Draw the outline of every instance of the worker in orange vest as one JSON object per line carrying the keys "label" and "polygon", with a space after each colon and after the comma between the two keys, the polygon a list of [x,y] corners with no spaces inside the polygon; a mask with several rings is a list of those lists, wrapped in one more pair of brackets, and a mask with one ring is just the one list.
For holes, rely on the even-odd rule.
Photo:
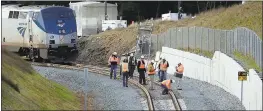
{"label": "worker in orange vest", "polygon": [[155,73],[155,69],[153,65],[154,65],[154,60],[152,60],[150,64],[149,64],[147,68],[148,72],[147,70],[148,75],[150,78],[151,84],[150,85],[150,89],[153,90],[154,89],[153,86],[154,79]]}
{"label": "worker in orange vest", "polygon": [[164,95],[168,94],[168,90],[171,90],[171,83],[174,83],[175,81],[171,79],[166,80],[162,81],[161,86],[161,87],[165,89],[162,91],[162,95]]}
{"label": "worker in orange vest", "polygon": [[176,72],[177,82],[177,88],[178,90],[182,90],[181,86],[182,76],[183,78],[184,67],[180,62],[176,68]]}
{"label": "worker in orange vest", "polygon": [[117,66],[119,63],[119,57],[117,57],[117,52],[113,52],[113,54],[109,57],[108,62],[108,66],[109,64],[111,69],[110,74],[110,79],[112,79],[112,73],[114,73],[114,79],[116,79],[116,74]]}
{"label": "worker in orange vest", "polygon": [[128,83],[129,71],[128,64],[128,60],[126,57],[123,61],[123,63],[121,65],[121,70],[123,77],[123,87],[128,87]]}
{"label": "worker in orange vest", "polygon": [[142,54],[141,59],[142,60],[138,61],[137,68],[139,75],[139,82],[141,85],[143,81],[143,85],[146,85],[145,75],[146,71],[145,66],[144,56]]}
{"label": "worker in orange vest", "polygon": [[167,69],[169,66],[168,60],[167,62],[163,56],[162,59],[162,60],[159,65],[160,71],[160,76],[161,78],[159,82],[163,82],[161,81],[166,80],[167,73]]}

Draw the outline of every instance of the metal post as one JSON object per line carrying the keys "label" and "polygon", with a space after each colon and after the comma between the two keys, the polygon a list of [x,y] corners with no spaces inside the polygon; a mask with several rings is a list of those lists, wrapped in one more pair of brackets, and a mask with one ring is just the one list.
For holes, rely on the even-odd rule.
{"label": "metal post", "polygon": [[181,18],[180,16],[181,14],[180,9],[181,1],[178,1],[178,20],[182,19]]}
{"label": "metal post", "polygon": [[243,97],[243,79],[241,82],[241,103],[242,105]]}
{"label": "metal post", "polygon": [[105,0],[105,20],[107,20],[107,1]]}
{"label": "metal post", "polygon": [[84,100],[85,98],[84,105],[85,103],[84,107],[84,110],[87,110],[87,78],[88,72],[88,68],[86,68],[84,69],[85,81],[85,88],[84,86],[85,90],[85,95]]}

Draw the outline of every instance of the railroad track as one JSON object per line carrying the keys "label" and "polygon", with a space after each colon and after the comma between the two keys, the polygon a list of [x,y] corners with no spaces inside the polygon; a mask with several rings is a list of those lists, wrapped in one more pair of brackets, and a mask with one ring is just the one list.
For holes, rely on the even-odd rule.
{"label": "railroad track", "polygon": [[[109,76],[110,69],[107,67],[102,67],[87,65],[80,64],[70,65],[65,65],[49,63],[43,63],[31,62],[31,65],[39,66],[50,67],[65,69],[76,70],[83,70],[84,68],[88,68],[88,71],[93,73],[105,75]],[[158,107],[159,106],[154,106],[156,99],[154,99],[154,97],[156,94],[155,95],[151,92],[155,92],[150,90],[149,89],[147,86],[148,85],[144,86],[140,84],[139,84],[138,80],[138,76],[136,76],[135,79],[129,79],[128,82],[132,84],[133,84],[142,90],[145,94],[147,99],[148,105],[149,110],[153,111],[154,110],[163,110]],[[169,91],[169,99],[172,101],[174,109],[169,109],[172,110],[182,110],[178,101],[173,91]],[[160,84],[156,82],[153,84],[157,85],[154,87],[160,87]],[[117,75],[119,74],[119,67],[117,71],[118,72]],[[149,81],[149,79],[147,79],[147,84]],[[163,88],[159,88],[160,90]],[[161,95],[161,94],[162,93],[158,94]]]}

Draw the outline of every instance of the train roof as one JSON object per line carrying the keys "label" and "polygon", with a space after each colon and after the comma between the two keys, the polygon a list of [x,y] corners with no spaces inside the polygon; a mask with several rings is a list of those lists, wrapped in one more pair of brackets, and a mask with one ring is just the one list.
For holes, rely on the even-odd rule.
{"label": "train roof", "polygon": [[[79,2],[69,3],[70,6],[86,6],[98,4],[104,4],[106,3],[100,2],[86,1],[82,2]],[[117,4],[115,4],[107,3],[107,6],[117,6]],[[103,5],[103,6],[104,6],[105,5]]]}
{"label": "train roof", "polygon": [[19,11],[39,11],[45,8],[52,7],[65,7],[63,6],[59,6],[45,5],[30,5],[26,6],[12,5],[2,5],[2,10],[6,10]]}

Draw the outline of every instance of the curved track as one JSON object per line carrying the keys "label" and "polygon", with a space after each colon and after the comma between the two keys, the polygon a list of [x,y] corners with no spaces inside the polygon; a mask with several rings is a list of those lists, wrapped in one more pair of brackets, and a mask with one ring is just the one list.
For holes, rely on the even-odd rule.
{"label": "curved track", "polygon": [[[78,70],[83,70],[84,68],[88,68],[88,71],[91,72],[99,74],[108,75],[110,71],[109,68],[105,67],[99,67],[95,66],[87,65],[84,66],[83,64],[69,65],[54,64],[50,63],[39,63],[33,62],[30,64],[38,66],[52,67],[65,69]],[[149,110],[165,110],[156,105],[153,104],[156,99],[153,98],[159,98],[155,96],[159,96],[157,94],[153,94],[154,91],[149,90],[149,89],[146,84],[146,86],[141,85],[138,81],[138,77],[134,78],[136,79],[129,79],[129,83],[131,83],[135,85],[142,90],[145,94],[147,98],[148,106]],[[181,110],[180,104],[179,103],[176,98],[175,93],[174,95],[173,91],[169,91],[169,97],[165,99],[170,99],[172,101],[174,109],[169,109],[172,110]],[[159,83],[155,82],[155,87],[160,87],[160,85]],[[116,71],[119,72],[119,71],[120,70]],[[166,105],[161,105],[164,106]],[[148,79],[147,81],[149,81]],[[160,89],[162,88],[158,88]],[[161,95],[160,93],[159,95]],[[168,105],[167,107],[169,107]]]}

